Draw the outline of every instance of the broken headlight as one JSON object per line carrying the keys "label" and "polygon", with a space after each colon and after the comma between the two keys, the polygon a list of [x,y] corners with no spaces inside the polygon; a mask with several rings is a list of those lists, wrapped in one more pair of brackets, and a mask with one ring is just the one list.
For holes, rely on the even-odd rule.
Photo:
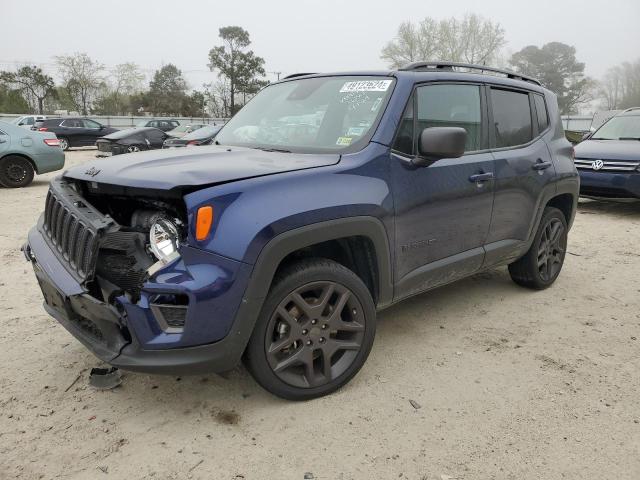
{"label": "broken headlight", "polygon": [[149,236],[150,250],[157,259],[166,264],[178,256],[179,238],[178,228],[176,224],[167,218],[158,217],[151,226]]}

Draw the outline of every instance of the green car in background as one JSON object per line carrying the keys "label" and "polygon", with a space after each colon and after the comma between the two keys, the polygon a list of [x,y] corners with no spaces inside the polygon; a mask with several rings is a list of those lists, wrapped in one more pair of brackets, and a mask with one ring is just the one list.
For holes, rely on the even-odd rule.
{"label": "green car in background", "polygon": [[65,156],[59,141],[54,133],[27,130],[15,125],[0,121],[0,185],[9,188],[25,187],[31,183],[35,173],[40,174],[58,170],[64,167]]}

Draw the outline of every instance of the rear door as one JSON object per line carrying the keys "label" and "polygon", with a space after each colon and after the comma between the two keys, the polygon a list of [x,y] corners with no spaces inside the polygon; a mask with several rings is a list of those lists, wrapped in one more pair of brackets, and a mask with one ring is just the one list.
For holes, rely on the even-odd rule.
{"label": "rear door", "polygon": [[85,145],[95,145],[96,140],[103,135],[103,130],[98,122],[88,119],[84,119],[82,120],[84,128],[83,136]]}
{"label": "rear door", "polygon": [[[478,84],[431,83],[417,87],[401,121],[391,153],[391,173],[395,210],[396,241],[395,254],[395,298],[398,299],[466,276],[480,268],[484,258],[484,245],[488,233],[493,201],[493,157],[488,148],[488,123],[484,88]],[[417,141],[422,129],[430,127],[463,127],[468,133],[465,153],[461,158],[442,159],[426,167],[415,167],[411,162],[417,151]]]}
{"label": "rear door", "polygon": [[544,197],[543,192],[553,179],[555,173],[549,150],[541,135],[548,129],[548,122],[538,121],[535,106],[534,93],[522,90],[490,86],[487,90],[490,121],[490,140],[495,162],[495,197],[490,230],[487,241],[485,266],[489,267],[510,258],[514,251],[514,247],[528,239]]}

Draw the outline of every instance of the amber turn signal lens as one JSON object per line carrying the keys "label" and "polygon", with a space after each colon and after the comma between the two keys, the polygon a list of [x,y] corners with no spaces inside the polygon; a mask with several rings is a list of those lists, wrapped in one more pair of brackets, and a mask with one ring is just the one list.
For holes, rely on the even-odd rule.
{"label": "amber turn signal lens", "polygon": [[213,206],[203,206],[198,209],[196,219],[196,240],[201,241],[207,238],[210,232],[211,227],[213,223]]}

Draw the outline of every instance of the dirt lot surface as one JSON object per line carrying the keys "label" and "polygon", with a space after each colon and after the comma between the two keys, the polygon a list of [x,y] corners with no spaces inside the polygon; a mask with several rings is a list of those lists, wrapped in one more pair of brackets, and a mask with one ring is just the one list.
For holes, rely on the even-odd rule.
{"label": "dirt lot surface", "polygon": [[[0,478],[131,479],[436,479],[640,479],[640,205],[582,201],[571,235],[564,270],[553,288],[535,293],[513,285],[505,269],[488,272],[411,299],[380,314],[377,339],[369,360],[359,375],[345,388],[330,397],[304,403],[291,403],[274,398],[259,388],[242,367],[223,378],[217,375],[179,378],[126,373],[121,387],[104,393],[88,386],[88,370],[100,363],[43,311],[37,281],[19,249],[43,207],[48,181],[55,174],[47,174],[23,190],[0,189],[0,253],[2,260],[0,291]],[[67,153],[68,166],[93,159],[94,150]]]}

